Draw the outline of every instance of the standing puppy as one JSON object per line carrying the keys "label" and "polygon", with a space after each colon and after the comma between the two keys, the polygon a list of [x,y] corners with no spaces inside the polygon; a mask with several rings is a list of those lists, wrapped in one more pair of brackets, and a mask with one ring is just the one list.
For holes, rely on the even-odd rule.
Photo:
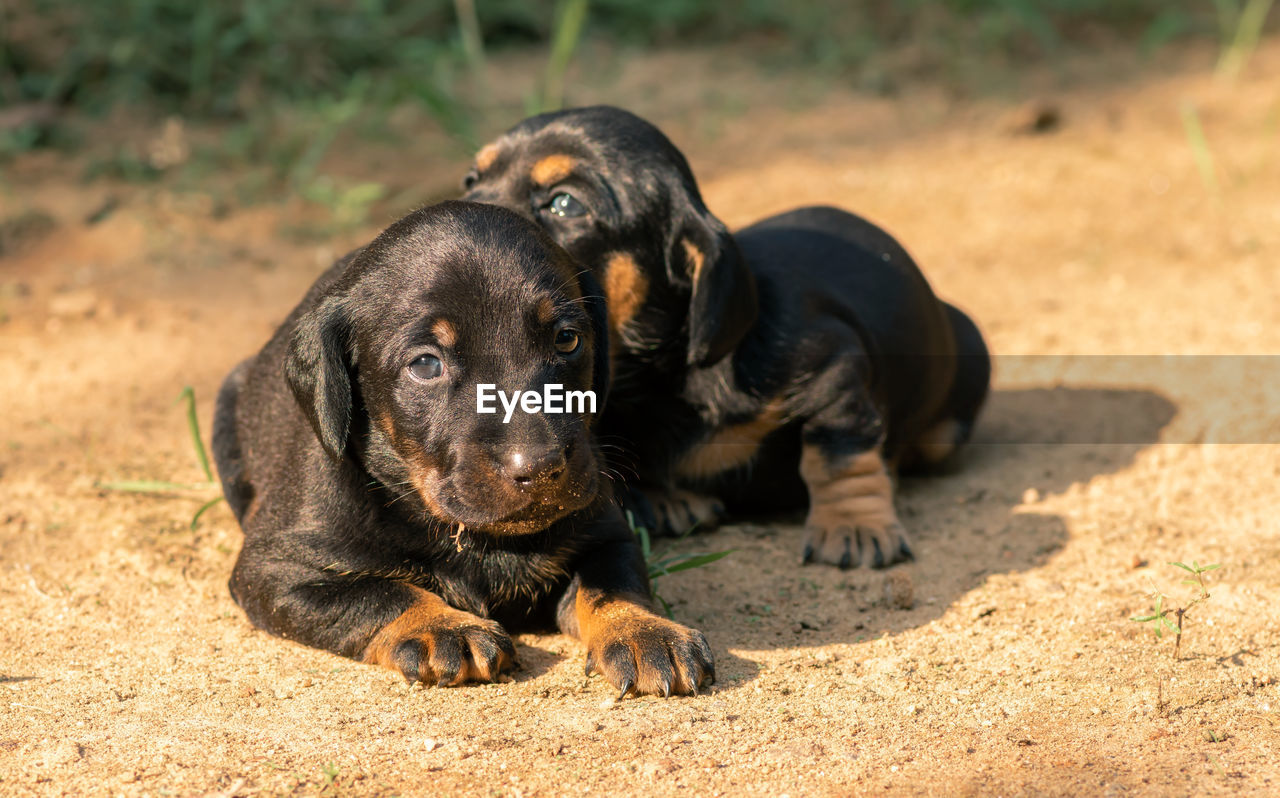
{"label": "standing puppy", "polygon": [[899,465],[938,462],[967,439],[988,390],[990,363],[980,332],[964,314],[936,298],[917,266],[893,238],[864,219],[831,207],[804,208],[768,218],[733,235],[705,207],[685,158],[657,128],[620,108],[592,107],[530,117],[481,150],[465,183],[467,199],[503,205],[539,222],[574,257],[594,269],[606,289],[615,389],[600,428],[604,439],[625,449],[619,463],[639,474],[628,503],[654,526],[667,532],[716,523],[725,510],[759,513],[809,505],[803,558],[841,566],[885,566],[912,556],[909,540],[894,511],[891,475]]}
{"label": "standing puppy", "polygon": [[604,399],[608,373],[604,307],[597,282],[536,226],[501,208],[454,202],[416,211],[325,272],[258,355],[234,368],[218,394],[213,445],[226,497],[246,536],[230,582],[232,594],[254,624],[278,636],[399,671],[409,679],[444,685],[493,680],[514,665],[515,651],[507,631],[553,626],[584,641],[588,671],[599,670],[623,693],[691,694],[714,678],[712,655],[702,634],[651,612],[646,567],[633,535],[601,486],[601,458],[592,434],[596,410],[583,402],[560,413],[478,413],[477,388],[544,395],[550,385]]}

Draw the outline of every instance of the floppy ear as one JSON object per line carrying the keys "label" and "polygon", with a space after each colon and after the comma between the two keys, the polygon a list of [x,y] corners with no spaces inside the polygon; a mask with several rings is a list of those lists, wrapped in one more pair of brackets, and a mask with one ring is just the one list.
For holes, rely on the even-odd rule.
{"label": "floppy ear", "polygon": [[349,321],[342,297],[330,296],[300,318],[285,358],[284,372],[287,383],[327,453],[336,460],[344,455],[352,414],[352,392],[349,368]]}
{"label": "floppy ear", "polygon": [[688,320],[689,337],[687,363],[692,366],[706,367],[714,364],[730,353],[754,323],[758,310],[755,280],[736,243],[723,224],[704,209],[691,209],[672,244],[671,263],[684,266],[682,273],[691,281],[692,289]]}
{"label": "floppy ear", "polygon": [[605,405],[610,385],[610,352],[608,318],[606,297],[602,287],[590,270],[582,268],[579,278],[579,288],[584,298],[583,302],[591,319],[594,351],[592,389],[597,398],[597,406],[602,409]]}

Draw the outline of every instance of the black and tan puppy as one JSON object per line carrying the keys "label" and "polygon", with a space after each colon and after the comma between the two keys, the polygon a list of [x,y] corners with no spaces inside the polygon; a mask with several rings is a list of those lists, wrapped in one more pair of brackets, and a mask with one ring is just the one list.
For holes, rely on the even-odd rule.
{"label": "black and tan puppy", "polygon": [[966,440],[989,387],[990,363],[980,332],[963,313],[937,299],[916,264],[893,238],[864,219],[834,208],[812,206],[768,218],[732,235],[706,208],[685,158],[657,128],[627,112],[611,107],[592,107],[530,117],[481,150],[465,183],[467,199],[504,205],[538,222],[578,260],[594,269],[606,289],[615,387],[600,428],[603,439],[626,450],[621,463],[639,475],[628,504],[661,530],[713,525],[723,512],[759,512],[809,506],[803,558],[847,566],[884,566],[913,556],[894,508],[891,477],[899,465],[939,461]]}
{"label": "black and tan puppy", "polygon": [[596,411],[583,399],[562,413],[478,413],[477,385],[542,394],[551,386],[604,398],[608,374],[604,307],[597,282],[536,226],[502,208],[455,202],[420,210],[401,220],[323,275],[258,355],[233,369],[218,395],[213,443],[226,497],[246,536],[229,586],[253,624],[282,637],[400,671],[409,679],[443,685],[492,680],[515,664],[510,631],[558,626],[586,644],[588,673],[597,670],[624,693],[691,694],[714,678],[712,655],[702,634],[651,612],[646,567],[634,537],[601,484],[602,459],[592,434]]}

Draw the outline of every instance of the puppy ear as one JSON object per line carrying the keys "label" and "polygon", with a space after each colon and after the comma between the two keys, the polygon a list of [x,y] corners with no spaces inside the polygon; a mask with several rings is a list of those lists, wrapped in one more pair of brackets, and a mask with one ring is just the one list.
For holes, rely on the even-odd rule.
{"label": "puppy ear", "polygon": [[591,320],[594,351],[592,389],[597,398],[598,408],[604,408],[610,385],[610,352],[608,319],[606,295],[602,287],[590,270],[582,268],[579,278],[579,288],[584,298],[583,301]]}
{"label": "puppy ear", "polygon": [[683,277],[691,281],[692,289],[688,320],[689,336],[687,363],[692,366],[707,367],[719,361],[733,350],[755,321],[758,309],[755,279],[725,225],[704,209],[691,210],[672,244],[671,263],[683,266]]}
{"label": "puppy ear", "polygon": [[352,414],[352,393],[349,356],[350,328],[343,297],[329,296],[299,319],[284,361],[285,379],[327,453],[336,460],[344,455]]}

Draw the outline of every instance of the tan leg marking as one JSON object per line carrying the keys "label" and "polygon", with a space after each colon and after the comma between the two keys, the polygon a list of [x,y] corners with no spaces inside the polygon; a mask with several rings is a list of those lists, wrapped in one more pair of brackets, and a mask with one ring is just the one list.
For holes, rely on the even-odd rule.
{"label": "tan leg marking", "polygon": [[508,635],[496,622],[451,607],[438,596],[416,587],[417,599],[407,610],[376,633],[363,652],[363,661],[401,672],[406,678],[446,686],[458,685],[468,681],[492,681],[515,664],[514,647]]}
{"label": "tan leg marking", "polygon": [[730,470],[749,465],[754,459],[763,439],[783,424],[784,414],[781,400],[774,400],[767,405],[758,417],[750,421],[718,429],[708,438],[683,455],[676,467],[676,473],[681,477],[694,480],[709,479]]}
{"label": "tan leg marking", "polygon": [[816,447],[805,445],[802,452],[801,475],[809,491],[810,507],[806,525],[804,562],[815,560],[848,568],[863,565],[882,567],[910,557],[910,547],[905,530],[897,517],[893,504],[893,485],[887,468],[879,450],[872,450],[832,464]]}
{"label": "tan leg marking", "polygon": [[530,177],[535,184],[545,186],[562,180],[570,175],[577,163],[577,159],[567,154],[554,154],[544,157],[535,163],[530,172]]}
{"label": "tan leg marking", "polygon": [[475,157],[475,166],[479,172],[483,172],[490,168],[496,160],[500,152],[498,143],[494,142],[486,145],[479,150]]}
{"label": "tan leg marking", "polygon": [[714,681],[714,659],[704,636],[698,631],[657,615],[649,609],[647,597],[579,589],[575,601],[576,635],[587,647],[586,673],[599,672],[625,696],[630,692],[668,696],[694,694],[702,686]]}

